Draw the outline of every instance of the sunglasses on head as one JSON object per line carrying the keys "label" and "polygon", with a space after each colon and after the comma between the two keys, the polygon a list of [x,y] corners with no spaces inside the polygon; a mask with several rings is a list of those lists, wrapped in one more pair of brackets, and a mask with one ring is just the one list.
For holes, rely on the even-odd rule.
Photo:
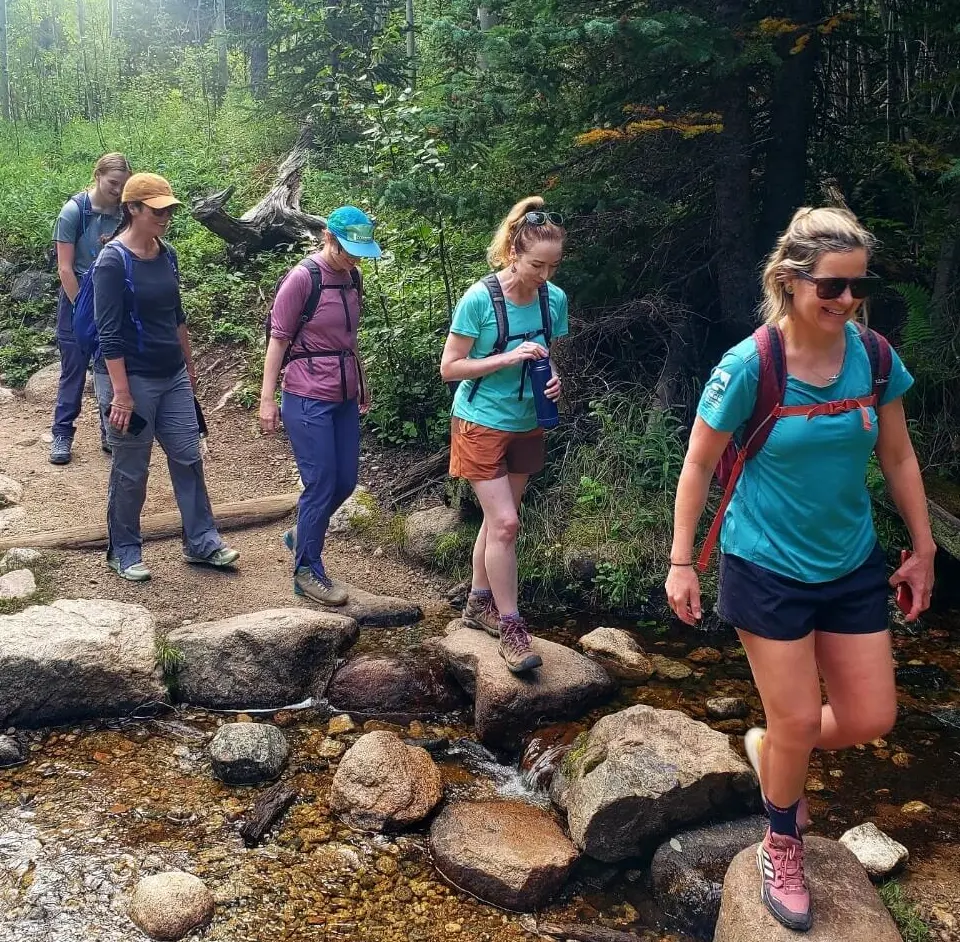
{"label": "sunglasses on head", "polygon": [[815,285],[817,297],[823,300],[830,300],[839,298],[849,286],[851,295],[854,299],[861,300],[870,296],[878,290],[882,283],[882,279],[877,276],[865,276],[852,278],[836,277],[816,277],[802,271],[798,271],[794,273],[802,279]]}
{"label": "sunglasses on head", "polygon": [[529,225],[536,226],[542,226],[548,223],[561,227],[564,225],[564,219],[562,215],[556,212],[536,211],[530,211],[524,214],[524,222]]}

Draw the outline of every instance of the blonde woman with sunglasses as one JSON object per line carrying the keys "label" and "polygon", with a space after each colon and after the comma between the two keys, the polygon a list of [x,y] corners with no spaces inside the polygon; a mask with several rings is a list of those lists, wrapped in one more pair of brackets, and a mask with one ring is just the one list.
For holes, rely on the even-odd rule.
{"label": "blonde woman with sunglasses", "polygon": [[[762,311],[782,354],[785,379],[781,401],[762,423],[768,435],[759,450],[743,463],[722,519],[718,615],[735,627],[747,654],[768,724],[747,733],[745,750],[758,776],[771,827],[757,850],[762,899],[773,916],[790,929],[808,931],[813,921],[801,832],[809,822],[803,794],[812,749],[837,750],[873,740],[893,727],[897,710],[888,610],[890,585],[908,585],[912,599],[905,616],[912,622],[929,606],[935,553],[919,466],[908,434],[902,399],[914,380],[883,338],[861,329],[855,321],[879,281],[867,272],[874,239],[849,211],[837,208],[799,209],[768,259],[764,270]],[[700,585],[693,567],[694,538],[712,476],[732,437],[745,456],[744,428],[757,422],[753,411],[761,393],[760,334],[755,334],[726,353],[704,388],[677,491],[674,535],[666,591],[672,610],[689,625],[701,617]],[[885,557],[877,541],[865,479],[869,459],[874,452],[911,537],[913,553],[888,580]],[[870,344],[885,351],[886,376],[878,376]],[[821,678],[829,701],[822,704]]]}

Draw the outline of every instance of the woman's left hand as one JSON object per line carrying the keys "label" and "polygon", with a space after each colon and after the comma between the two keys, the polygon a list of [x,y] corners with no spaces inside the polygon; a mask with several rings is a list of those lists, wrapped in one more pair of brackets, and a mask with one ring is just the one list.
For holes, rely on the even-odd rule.
{"label": "woman's left hand", "polygon": [[901,583],[905,583],[909,586],[912,597],[912,608],[906,615],[906,621],[915,622],[921,613],[929,608],[934,580],[934,561],[935,551],[923,553],[915,552],[891,575],[889,582],[894,589]]}
{"label": "woman's left hand", "polygon": [[369,413],[372,407],[372,398],[368,392],[363,399],[359,403],[359,413],[361,416],[366,415]]}
{"label": "woman's left hand", "polygon": [[555,374],[547,383],[544,388],[544,392],[548,399],[555,401],[558,400],[561,394],[562,385],[560,377]]}

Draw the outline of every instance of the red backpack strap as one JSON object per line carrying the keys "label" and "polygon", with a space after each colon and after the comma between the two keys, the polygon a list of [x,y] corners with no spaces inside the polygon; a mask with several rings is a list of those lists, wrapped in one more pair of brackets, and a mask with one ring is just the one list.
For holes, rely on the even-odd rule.
{"label": "red backpack strap", "polygon": [[876,397],[875,408],[879,408],[884,391],[892,370],[892,352],[891,347],[887,339],[860,322],[856,322],[859,337],[864,346],[870,364],[872,380],[872,393]]}
{"label": "red backpack strap", "polygon": [[777,411],[783,402],[787,378],[786,360],[782,333],[778,327],[771,325],[763,325],[754,332],[753,337],[757,347],[759,365],[757,392],[754,408],[744,427],[741,444],[737,451],[736,459],[729,473],[722,500],[703,545],[698,561],[698,567],[701,572],[706,570],[715,545],[718,541],[724,516],[745,463],[759,452],[768,438],[777,417]]}

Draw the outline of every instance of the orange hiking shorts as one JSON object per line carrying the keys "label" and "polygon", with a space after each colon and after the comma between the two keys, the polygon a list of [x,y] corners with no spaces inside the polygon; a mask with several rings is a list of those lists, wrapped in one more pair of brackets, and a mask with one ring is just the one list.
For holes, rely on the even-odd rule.
{"label": "orange hiking shorts", "polygon": [[472,481],[493,480],[508,474],[535,474],[543,469],[545,461],[545,442],[543,429],[537,428],[528,432],[511,432],[494,429],[452,417],[450,475]]}

